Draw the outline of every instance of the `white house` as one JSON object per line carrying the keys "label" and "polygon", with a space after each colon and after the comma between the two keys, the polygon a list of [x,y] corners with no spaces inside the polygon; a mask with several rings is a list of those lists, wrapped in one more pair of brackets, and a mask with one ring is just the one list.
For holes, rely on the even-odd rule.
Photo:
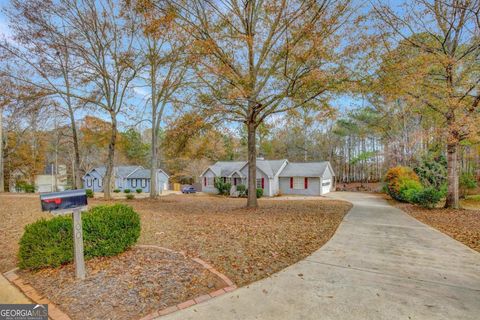
{"label": "white house", "polygon": [[[133,191],[137,189],[142,189],[142,192],[150,192],[150,169],[146,169],[141,166],[116,166],[113,170],[115,189],[123,190],[128,189]],[[102,167],[93,168],[84,175],[83,180],[84,188],[93,190],[95,192],[103,192],[103,181],[106,171],[106,167],[102,166]],[[158,168],[157,173],[157,190],[168,190],[168,183],[169,175],[164,171]]]}
{"label": "white house", "polygon": [[[258,158],[256,162],[257,169],[256,174],[257,179],[256,182],[257,188],[263,188],[265,196],[286,195],[290,194],[305,195],[323,195],[333,190],[335,183],[335,175],[333,169],[328,161],[299,163],[290,162],[286,159],[278,160],[266,160],[262,158]],[[206,169],[201,175],[202,185],[202,191],[209,193],[218,193],[218,191],[214,186],[215,178],[219,178],[236,186],[240,184],[247,185],[248,169],[248,161],[219,161]]]}

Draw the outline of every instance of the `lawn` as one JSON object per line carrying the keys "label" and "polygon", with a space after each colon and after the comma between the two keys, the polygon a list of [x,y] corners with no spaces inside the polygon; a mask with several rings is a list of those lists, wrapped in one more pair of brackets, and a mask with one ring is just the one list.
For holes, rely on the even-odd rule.
{"label": "lawn", "polygon": [[[235,282],[236,286],[242,286],[272,274],[304,258],[322,246],[333,234],[351,205],[345,202],[330,200],[282,201],[260,200],[260,208],[256,210],[245,209],[245,199],[235,199],[195,195],[171,195],[155,200],[144,199],[132,200],[114,200],[118,202],[125,202],[134,207],[141,216],[142,231],[139,243],[156,245],[184,252],[191,257],[199,257],[208,262]],[[5,194],[0,196],[0,270],[4,272],[15,267],[17,262],[18,241],[22,235],[24,226],[36,220],[51,215],[40,212],[38,196],[18,196]],[[106,204],[101,200],[92,200],[89,205]]]}

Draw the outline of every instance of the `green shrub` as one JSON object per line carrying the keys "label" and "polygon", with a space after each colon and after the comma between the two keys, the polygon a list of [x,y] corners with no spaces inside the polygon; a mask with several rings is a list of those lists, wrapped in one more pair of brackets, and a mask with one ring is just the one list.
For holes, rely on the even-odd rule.
{"label": "green shrub", "polygon": [[413,202],[416,193],[424,189],[423,188],[423,187],[419,181],[413,180],[406,178],[405,179],[401,179],[399,183],[399,196],[397,200],[407,202]]}
{"label": "green shrub", "polygon": [[22,181],[16,183],[15,188],[20,192],[30,193],[34,193],[35,191],[35,186],[26,182]]}
{"label": "green shrub", "polygon": [[126,197],[126,199],[130,200],[134,199],[135,195],[134,197],[134,194],[127,194]]}
{"label": "green shrub", "polygon": [[127,194],[131,192],[131,190],[129,189],[124,189],[124,191],[123,192]]}
{"label": "green shrub", "polygon": [[463,172],[460,176],[459,182],[460,196],[460,197],[464,198],[467,194],[468,190],[474,189],[477,188],[477,182],[474,174],[469,172]]}
{"label": "green shrub", "polygon": [[244,196],[246,193],[246,186],[242,184],[238,185],[237,184],[236,188],[239,193],[240,196]]}
{"label": "green shrub", "polygon": [[396,166],[398,167],[390,168],[387,172],[385,179],[387,193],[393,198],[400,201],[406,201],[402,199],[401,191],[400,189],[403,181],[411,180],[419,182],[419,179],[415,172],[410,168],[408,167]]}
{"label": "green shrub", "polygon": [[223,178],[215,178],[214,183],[215,188],[218,190],[220,195],[230,195],[231,183],[225,182],[223,182]]}
{"label": "green shrub", "polygon": [[116,193],[120,193],[120,189],[114,189],[113,192]]}
{"label": "green shrub", "polygon": [[263,195],[263,189],[259,188],[256,189],[256,194],[257,198],[261,198]]}
{"label": "green shrub", "polygon": [[432,187],[428,187],[418,191],[414,193],[413,197],[408,201],[420,205],[427,208],[434,208],[439,201],[441,200],[444,195],[444,193],[443,192]]}
{"label": "green shrub", "polygon": [[141,194],[143,191],[143,189],[139,188],[137,188],[136,191],[136,193]]}
{"label": "green shrub", "polygon": [[84,190],[86,191],[86,194],[87,198],[93,198],[94,196],[93,190],[89,189]]}
{"label": "green shrub", "polygon": [[[140,219],[138,214],[129,206],[119,204],[111,206],[97,206],[82,214],[85,259],[101,256],[112,256],[121,253],[136,243],[140,234]],[[20,241],[19,258],[19,268],[36,269],[47,267],[57,267],[63,264],[73,261],[72,219],[68,216],[59,216],[48,220],[42,219],[25,227],[25,231]]]}
{"label": "green shrub", "polygon": [[437,155],[431,151],[426,154],[422,156],[419,162],[415,165],[414,170],[420,179],[420,180],[425,187],[434,187],[438,189],[445,185],[447,181],[447,161],[445,155]]}

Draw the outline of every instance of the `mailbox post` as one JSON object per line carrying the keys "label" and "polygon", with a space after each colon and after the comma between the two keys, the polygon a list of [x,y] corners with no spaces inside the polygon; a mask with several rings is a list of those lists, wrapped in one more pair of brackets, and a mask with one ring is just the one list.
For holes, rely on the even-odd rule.
{"label": "mailbox post", "polygon": [[72,214],[73,226],[74,258],[76,273],[76,277],[79,279],[85,279],[85,267],[83,247],[83,232],[81,216],[81,211],[87,209],[87,199],[85,190],[72,190],[68,191],[40,194],[40,196],[42,211],[48,211],[54,214]]}

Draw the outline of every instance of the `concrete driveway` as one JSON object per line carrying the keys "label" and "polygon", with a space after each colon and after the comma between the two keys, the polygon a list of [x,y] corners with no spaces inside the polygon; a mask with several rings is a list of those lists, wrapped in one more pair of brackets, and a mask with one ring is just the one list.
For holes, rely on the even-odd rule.
{"label": "concrete driveway", "polygon": [[386,201],[372,194],[339,192],[330,194],[329,197],[347,200],[354,204],[332,239],[324,246],[306,259],[270,277],[201,304],[167,315],[162,319],[276,319],[449,319],[480,319],[480,254],[445,235],[421,223],[399,210],[388,205]]}

